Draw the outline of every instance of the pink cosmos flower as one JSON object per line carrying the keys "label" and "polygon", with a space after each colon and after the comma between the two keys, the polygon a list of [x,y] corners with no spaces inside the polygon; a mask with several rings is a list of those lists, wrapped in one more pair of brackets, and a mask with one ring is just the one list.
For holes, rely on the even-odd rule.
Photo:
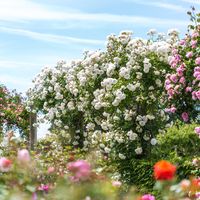
{"label": "pink cosmos flower", "polygon": [[18,155],[17,158],[19,162],[25,164],[29,163],[31,159],[30,156],[29,151],[25,149],[20,150],[18,151]]}
{"label": "pink cosmos flower", "polygon": [[195,127],[195,130],[194,130],[196,134],[198,134],[200,137],[200,127]]}
{"label": "pink cosmos flower", "polygon": [[187,112],[183,112],[181,116],[184,122],[188,122],[189,118],[189,116]]}
{"label": "pink cosmos flower", "polygon": [[12,161],[4,157],[1,157],[0,160],[0,171],[4,172],[8,172],[10,169],[12,165]]}
{"label": "pink cosmos flower", "polygon": [[142,200],[156,200],[154,196],[150,194],[146,194],[142,196],[141,199]]}
{"label": "pink cosmos flower", "polygon": [[200,65],[200,57],[198,57],[195,59],[195,63],[198,65]]}
{"label": "pink cosmos flower", "polygon": [[88,179],[91,173],[91,167],[89,163],[83,160],[76,160],[78,161],[68,163],[67,166],[68,170],[74,174],[74,176],[72,178],[73,181],[84,180]]}

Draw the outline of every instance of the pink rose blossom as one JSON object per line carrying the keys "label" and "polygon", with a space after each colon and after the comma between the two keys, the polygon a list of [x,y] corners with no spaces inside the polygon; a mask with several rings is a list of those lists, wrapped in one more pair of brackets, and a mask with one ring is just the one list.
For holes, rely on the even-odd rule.
{"label": "pink rose blossom", "polygon": [[194,32],[192,35],[192,38],[196,38],[200,35],[199,34],[198,32]]}
{"label": "pink rose blossom", "polygon": [[91,171],[91,167],[89,163],[83,160],[76,160],[78,161],[68,163],[67,167],[69,171],[73,173],[75,175],[72,178],[75,180],[85,180],[89,178]]}
{"label": "pink rose blossom", "polygon": [[185,45],[185,40],[182,40],[178,43],[181,45]]}
{"label": "pink rose blossom", "polygon": [[195,63],[198,65],[200,65],[200,57],[198,57],[195,59]]}
{"label": "pink rose blossom", "polygon": [[179,81],[181,84],[185,84],[185,78],[183,77],[181,77]]}
{"label": "pink rose blossom", "polygon": [[196,127],[194,131],[196,131],[194,132],[200,136],[200,127]]}
{"label": "pink rose blossom", "polygon": [[178,81],[177,76],[174,74],[173,73],[170,77],[171,81],[175,83]]}
{"label": "pink rose blossom", "polygon": [[178,76],[183,76],[184,68],[180,67],[178,67],[176,71],[177,71]]}
{"label": "pink rose blossom", "polygon": [[192,48],[195,48],[197,43],[197,40],[192,40],[191,43]]}
{"label": "pink rose blossom", "polygon": [[186,56],[187,58],[191,58],[193,56],[193,52],[187,52]]}
{"label": "pink rose blossom", "polygon": [[18,155],[17,158],[19,162],[24,164],[29,163],[31,159],[30,156],[29,151],[25,149],[20,150],[18,151]]}
{"label": "pink rose blossom", "polygon": [[189,118],[189,116],[187,112],[183,112],[181,116],[184,122],[188,122]]}
{"label": "pink rose blossom", "polygon": [[53,167],[49,167],[47,171],[50,175],[51,173],[55,172],[55,168]]}
{"label": "pink rose blossom", "polygon": [[186,87],[185,91],[187,92],[191,92],[192,91],[192,87]]}
{"label": "pink rose blossom", "polygon": [[12,161],[4,157],[1,157],[0,160],[0,171],[4,172],[8,172],[10,170],[12,163]]}
{"label": "pink rose blossom", "polygon": [[146,194],[142,196],[141,199],[142,200],[156,200],[154,196],[150,194]]}

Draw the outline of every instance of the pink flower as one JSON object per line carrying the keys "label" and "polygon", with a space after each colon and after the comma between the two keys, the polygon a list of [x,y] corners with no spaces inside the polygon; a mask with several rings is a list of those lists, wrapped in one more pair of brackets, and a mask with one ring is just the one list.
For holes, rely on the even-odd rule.
{"label": "pink flower", "polygon": [[89,178],[91,171],[91,167],[89,163],[83,160],[76,160],[78,161],[68,163],[67,167],[69,171],[73,173],[75,175],[71,178],[74,180],[85,180]]}
{"label": "pink flower", "polygon": [[195,96],[196,94],[196,96],[200,101],[200,91],[196,91]]}
{"label": "pink flower", "polygon": [[180,67],[178,67],[176,71],[177,71],[178,76],[183,76],[184,68]]}
{"label": "pink flower", "polygon": [[174,113],[176,112],[176,109],[173,105],[170,110],[173,114]]}
{"label": "pink flower", "polygon": [[199,34],[198,32],[194,32],[192,35],[192,38],[196,38],[200,35]]}
{"label": "pink flower", "polygon": [[32,200],[37,200],[38,198],[36,193],[35,191],[32,195]]}
{"label": "pink flower", "polygon": [[194,166],[198,166],[199,162],[200,161],[196,158],[195,157],[192,161],[192,163]]}
{"label": "pink flower", "polygon": [[193,56],[193,52],[187,52],[186,55],[187,58],[191,58]]}
{"label": "pink flower", "polygon": [[42,185],[38,187],[38,190],[46,192],[50,191],[49,190],[49,186],[48,185],[40,184]]}
{"label": "pink flower", "polygon": [[171,81],[175,83],[178,81],[177,76],[174,74],[173,73],[170,77]]}
{"label": "pink flower", "polygon": [[198,65],[200,65],[200,57],[198,57],[195,59],[195,63]]}
{"label": "pink flower", "polygon": [[183,77],[181,77],[179,81],[180,83],[185,84],[185,78]]}
{"label": "pink flower", "polygon": [[194,132],[200,136],[200,127],[196,127],[194,131],[196,131]]}
{"label": "pink flower", "polygon": [[0,171],[4,172],[8,172],[10,170],[12,163],[12,161],[4,157],[1,157],[0,160]]}
{"label": "pink flower", "polygon": [[112,184],[114,187],[119,187],[123,184],[119,181],[113,181]]}
{"label": "pink flower", "polygon": [[53,173],[55,170],[55,168],[53,167],[49,167],[47,171],[49,174]]}
{"label": "pink flower", "polygon": [[190,87],[186,87],[185,91],[187,92],[191,92],[192,90],[192,88]]}
{"label": "pink flower", "polygon": [[192,40],[191,43],[192,48],[195,48],[197,43],[197,40]]}
{"label": "pink flower", "polygon": [[142,200],[156,200],[154,196],[150,194],[146,194],[142,196],[141,199]]}
{"label": "pink flower", "polygon": [[183,112],[181,116],[184,122],[188,122],[189,118],[189,116],[187,112]]}
{"label": "pink flower", "polygon": [[19,162],[24,164],[29,163],[31,159],[30,156],[29,151],[25,149],[20,150],[18,151],[18,155],[17,158]]}
{"label": "pink flower", "polygon": [[185,45],[185,40],[182,40],[178,43],[181,45]]}

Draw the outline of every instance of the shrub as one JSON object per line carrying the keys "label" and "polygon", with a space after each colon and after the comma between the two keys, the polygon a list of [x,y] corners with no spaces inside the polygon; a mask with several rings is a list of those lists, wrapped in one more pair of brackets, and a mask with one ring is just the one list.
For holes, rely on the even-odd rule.
{"label": "shrub", "polygon": [[2,135],[4,131],[13,130],[18,130],[21,136],[28,138],[29,126],[29,114],[25,108],[24,101],[24,100],[20,94],[16,93],[16,91],[9,91],[5,86],[1,85],[0,86],[0,132]]}
{"label": "shrub", "polygon": [[169,128],[165,134],[159,134],[157,138],[158,143],[152,150],[151,154],[147,157],[142,159],[140,158],[135,158],[123,160],[118,160],[109,164],[116,166],[115,169],[121,176],[121,180],[129,185],[135,185],[139,191],[144,193],[149,192],[158,195],[153,189],[154,183],[155,183],[154,179],[152,175],[153,169],[153,165],[159,160],[164,160],[162,159],[168,160],[177,165],[177,178],[179,181],[183,179],[189,178],[191,176],[199,176],[200,172],[199,168],[195,166],[192,162],[194,158],[200,158],[200,141],[197,135],[193,131],[196,124],[187,125],[183,125],[175,126]]}

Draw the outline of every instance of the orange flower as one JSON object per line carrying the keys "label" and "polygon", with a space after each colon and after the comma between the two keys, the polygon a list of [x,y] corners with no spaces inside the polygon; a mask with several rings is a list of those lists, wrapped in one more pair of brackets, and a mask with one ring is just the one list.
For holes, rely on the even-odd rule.
{"label": "orange flower", "polygon": [[173,179],[174,176],[176,172],[176,166],[167,161],[163,160],[162,160],[158,162],[154,165],[154,176],[156,180],[169,180]]}

